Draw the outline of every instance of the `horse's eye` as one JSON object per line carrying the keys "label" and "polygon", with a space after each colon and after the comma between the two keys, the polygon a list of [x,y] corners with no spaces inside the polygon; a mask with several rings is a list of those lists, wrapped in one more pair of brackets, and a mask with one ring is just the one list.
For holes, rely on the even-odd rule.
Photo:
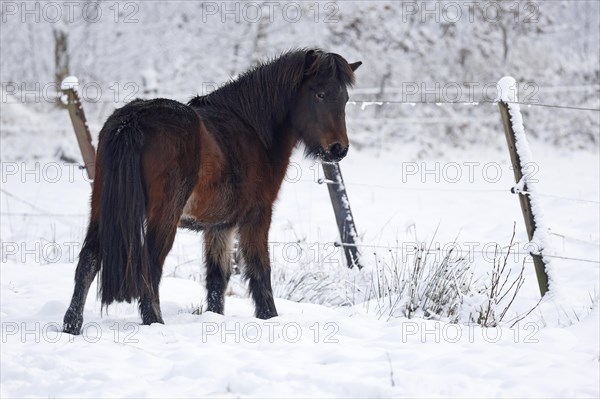
{"label": "horse's eye", "polygon": [[325,92],[317,92],[316,95],[317,98],[321,100],[323,100],[325,97]]}

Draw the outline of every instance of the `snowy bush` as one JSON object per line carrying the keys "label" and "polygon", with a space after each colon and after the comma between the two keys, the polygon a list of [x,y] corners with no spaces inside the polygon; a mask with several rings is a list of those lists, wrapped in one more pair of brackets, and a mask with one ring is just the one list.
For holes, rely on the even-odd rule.
{"label": "snowy bush", "polygon": [[516,275],[507,263],[514,245],[514,232],[505,254],[497,246],[491,270],[477,276],[475,272],[477,264],[466,254],[457,254],[452,248],[445,253],[429,244],[417,246],[409,256],[391,248],[386,255],[374,257],[375,265],[368,265],[361,271],[347,269],[343,264],[331,266],[320,263],[303,262],[295,265],[275,264],[273,269],[274,296],[293,301],[320,304],[330,306],[361,306],[369,313],[374,313],[378,318],[389,319],[398,317],[431,319],[454,323],[478,324],[484,327],[494,327],[504,324],[514,324],[534,310],[537,305],[523,315],[517,315],[506,321],[507,315],[524,282],[524,265]]}
{"label": "snowy bush", "polygon": [[356,299],[354,295],[359,289],[357,285],[361,278],[361,274],[357,271],[348,269],[344,264],[334,263],[327,263],[322,260],[304,259],[294,264],[274,262],[272,272],[272,280],[274,293],[276,297],[298,302],[305,302],[331,306],[350,306],[354,304]]}
{"label": "snowy bush", "polygon": [[367,292],[365,305],[370,311],[372,306],[379,317],[391,318],[395,317],[420,318],[442,320],[453,323],[461,322],[462,308],[465,297],[479,297],[483,301],[483,297],[478,292],[471,264],[463,257],[456,257],[452,249],[443,255],[429,246],[416,248],[414,255],[407,257],[399,256],[391,250],[388,256],[377,260],[378,265],[371,273],[371,283]]}
{"label": "snowy bush", "polygon": [[[513,247],[515,232],[513,227],[513,234],[507,252],[504,256],[498,256],[499,250],[497,246],[494,258],[494,263],[491,271],[486,277],[483,283],[483,287],[479,289],[481,294],[485,295],[486,299],[484,303],[478,307],[470,317],[470,321],[474,322],[485,327],[496,327],[504,320],[516,297],[524,283],[524,262],[517,277],[511,278],[512,269],[507,269],[507,263]],[[508,322],[513,325],[533,311],[539,304],[542,300],[524,315],[518,315]]]}

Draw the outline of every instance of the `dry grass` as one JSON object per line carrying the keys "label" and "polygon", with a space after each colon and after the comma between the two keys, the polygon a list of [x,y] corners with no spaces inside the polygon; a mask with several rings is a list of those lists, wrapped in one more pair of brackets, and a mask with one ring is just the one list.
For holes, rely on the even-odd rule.
{"label": "dry grass", "polygon": [[390,248],[384,256],[375,256],[376,265],[361,271],[349,270],[342,265],[327,265],[313,262],[291,265],[275,265],[273,271],[274,296],[298,302],[307,302],[332,306],[344,306],[361,305],[369,312],[373,312],[380,318],[390,319],[397,317],[433,319],[454,323],[473,323],[486,327],[494,327],[503,324],[513,325],[531,313],[537,305],[523,315],[518,315],[509,321],[505,320],[524,283],[524,264],[518,273],[514,273],[508,262],[514,243],[515,232],[514,227],[507,253],[500,256],[500,249],[496,246],[496,254],[491,271],[483,276],[475,277],[475,265],[468,254],[462,256],[451,250],[444,254],[434,246],[434,239],[429,244],[413,248],[414,252],[407,256],[398,249]]}

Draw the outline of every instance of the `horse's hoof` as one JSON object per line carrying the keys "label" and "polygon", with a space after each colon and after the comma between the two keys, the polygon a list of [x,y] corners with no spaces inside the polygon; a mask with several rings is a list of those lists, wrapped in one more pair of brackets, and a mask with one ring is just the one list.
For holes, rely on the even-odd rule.
{"label": "horse's hoof", "polygon": [[145,325],[150,325],[155,323],[164,324],[165,324],[163,318],[162,320],[162,316],[159,316],[154,314],[152,315],[142,315],[142,324]]}
{"label": "horse's hoof", "polygon": [[265,320],[278,316],[278,314],[276,310],[265,309],[260,311],[257,310],[256,315],[256,317],[260,319]]}
{"label": "horse's hoof", "polygon": [[207,307],[206,311],[208,312],[212,312],[218,314],[224,315],[224,306],[217,306],[209,304]]}
{"label": "horse's hoof", "polygon": [[206,311],[215,313],[223,315],[224,313],[224,309],[225,299],[223,294],[219,294],[216,290],[209,293],[207,297],[207,306]]}
{"label": "horse's hoof", "polygon": [[83,317],[79,316],[74,312],[68,310],[64,317],[63,332],[73,335],[80,335],[83,322]]}
{"label": "horse's hoof", "polygon": [[156,323],[161,324],[165,324],[163,320],[161,319],[155,319],[151,320],[144,320],[142,321],[142,325],[151,325]]}

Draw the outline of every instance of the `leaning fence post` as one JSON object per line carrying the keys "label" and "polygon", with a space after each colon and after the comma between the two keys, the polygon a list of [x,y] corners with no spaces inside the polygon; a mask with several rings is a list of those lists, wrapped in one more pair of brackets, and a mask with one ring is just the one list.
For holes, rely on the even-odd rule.
{"label": "leaning fence post", "polygon": [[356,245],[357,233],[353,218],[347,193],[346,192],[340,167],[338,163],[329,163],[323,162],[322,165],[330,197],[334,211],[343,248],[348,267],[352,268],[356,265],[359,269],[363,268],[360,262],[360,254]]}
{"label": "leaning fence post", "polygon": [[85,115],[80,98],[77,91],[78,81],[76,77],[70,76],[63,80],[61,84],[61,90],[63,93],[63,102],[65,102],[69,113],[84,163],[85,168],[89,179],[93,181],[94,177],[94,173],[96,152],[92,144],[92,140]]}
{"label": "leaning fence post", "polygon": [[[517,87],[515,79],[511,77],[504,77],[498,83],[498,102],[503,125],[512,163],[516,184],[512,191],[518,195],[527,231],[529,241],[532,242],[537,235],[544,236],[545,232],[540,224],[540,216],[539,203],[536,207],[537,215],[532,206],[531,194],[535,192],[529,175],[524,171],[532,160],[531,154],[525,133],[517,95]],[[544,239],[542,242],[536,241],[540,254],[531,253],[535,269],[539,287],[542,297],[548,290],[548,278],[545,261],[542,255],[546,243]]]}

